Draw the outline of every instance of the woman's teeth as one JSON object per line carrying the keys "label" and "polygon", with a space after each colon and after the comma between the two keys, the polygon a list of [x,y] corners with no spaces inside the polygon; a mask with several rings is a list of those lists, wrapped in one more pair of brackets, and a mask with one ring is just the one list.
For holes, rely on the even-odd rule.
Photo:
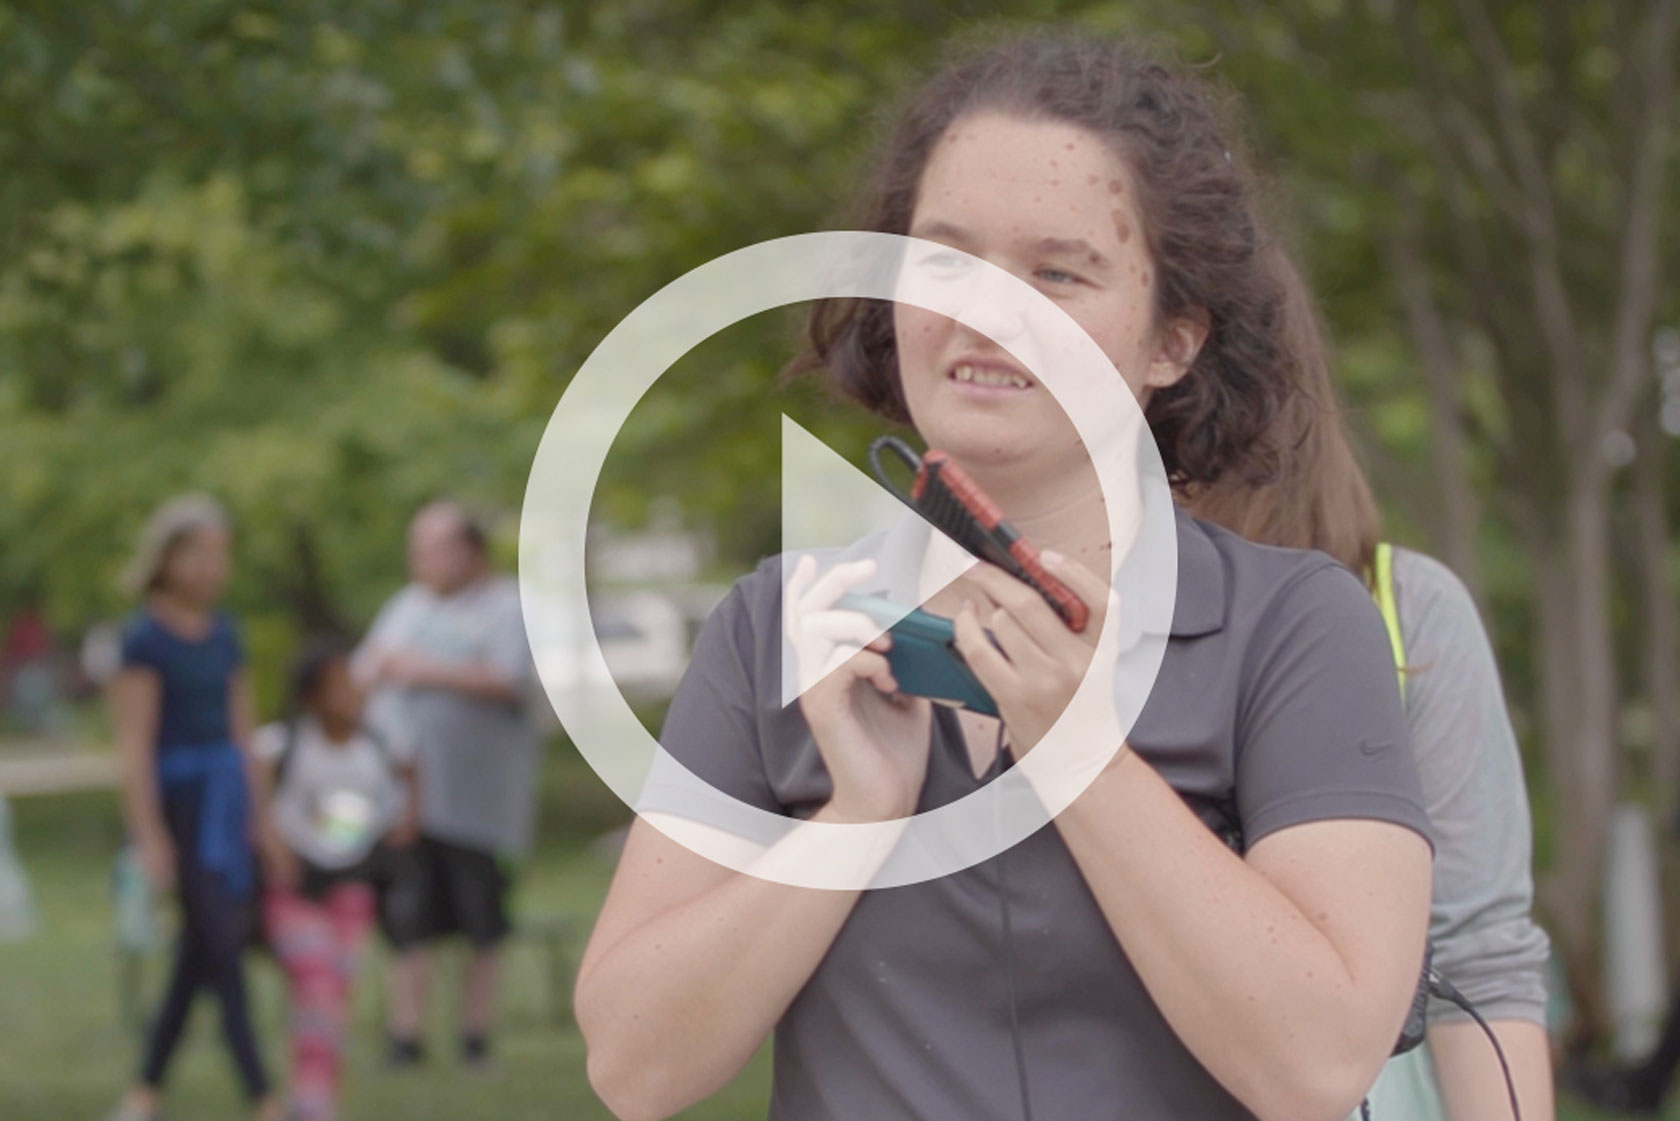
{"label": "woman's teeth", "polygon": [[1030,382],[1020,375],[1006,371],[982,367],[976,367],[964,364],[956,366],[951,374],[956,381],[985,385],[1006,386],[1024,389],[1030,387]]}

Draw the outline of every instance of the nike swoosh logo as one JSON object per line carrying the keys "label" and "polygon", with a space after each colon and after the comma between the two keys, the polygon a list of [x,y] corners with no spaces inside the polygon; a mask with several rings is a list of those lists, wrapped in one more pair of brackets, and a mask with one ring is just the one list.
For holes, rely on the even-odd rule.
{"label": "nike swoosh logo", "polygon": [[1367,756],[1377,756],[1384,752],[1394,745],[1390,742],[1375,742],[1368,740],[1362,740],[1359,746],[1362,753]]}

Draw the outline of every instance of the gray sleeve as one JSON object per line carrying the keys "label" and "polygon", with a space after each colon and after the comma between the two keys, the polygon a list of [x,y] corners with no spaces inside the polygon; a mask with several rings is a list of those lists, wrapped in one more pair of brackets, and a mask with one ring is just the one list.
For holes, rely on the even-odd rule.
{"label": "gray sleeve", "polygon": [[[1545,968],[1549,953],[1548,936],[1532,921],[1531,825],[1522,765],[1491,646],[1468,592],[1450,570],[1431,558],[1397,549],[1395,567],[1397,600],[1406,659],[1406,714],[1436,843],[1431,931],[1437,969],[1489,1018],[1545,1021]],[[1430,1015],[1437,1021],[1464,1017],[1455,1007],[1435,1000]]]}
{"label": "gray sleeve", "polygon": [[1430,837],[1413,757],[1406,747],[1407,732],[1382,619],[1369,595],[1352,573],[1325,558],[1322,565],[1304,571],[1278,592],[1261,620],[1247,654],[1237,728],[1236,802],[1244,834],[1250,846],[1271,832],[1309,822],[1339,819],[1367,819],[1398,824]]}
{"label": "gray sleeve", "polygon": [[352,653],[350,663],[353,674],[362,679],[371,674],[374,656],[380,648],[391,644],[394,630],[398,621],[404,613],[407,602],[411,597],[411,587],[404,587],[393,595],[383,604],[361,641]]}
{"label": "gray sleeve", "polygon": [[760,833],[748,814],[743,818],[734,803],[775,814],[787,813],[774,792],[761,752],[757,709],[759,692],[754,675],[756,640],[749,600],[764,587],[762,572],[739,581],[703,625],[685,673],[668,708],[660,738],[662,748],[637,801],[638,811],[654,810],[709,823],[749,838]]}
{"label": "gray sleeve", "polygon": [[488,665],[509,684],[522,689],[529,686],[534,676],[533,663],[517,586],[513,581],[509,580],[498,585],[492,624],[487,631],[483,655]]}

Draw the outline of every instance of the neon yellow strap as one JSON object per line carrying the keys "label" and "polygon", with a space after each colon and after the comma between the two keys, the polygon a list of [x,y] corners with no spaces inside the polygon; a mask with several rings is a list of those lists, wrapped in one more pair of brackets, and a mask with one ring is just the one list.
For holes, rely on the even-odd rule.
{"label": "neon yellow strap", "polygon": [[1403,700],[1406,692],[1405,655],[1403,639],[1394,591],[1392,546],[1386,542],[1379,542],[1376,547],[1374,562],[1375,566],[1375,585],[1373,593],[1387,628],[1401,695]]}

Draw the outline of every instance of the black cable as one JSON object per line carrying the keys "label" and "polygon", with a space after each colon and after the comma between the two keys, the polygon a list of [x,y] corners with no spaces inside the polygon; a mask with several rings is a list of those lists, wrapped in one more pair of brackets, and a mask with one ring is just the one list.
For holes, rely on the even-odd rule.
{"label": "black cable", "polygon": [[[1018,992],[1014,965],[1012,924],[1006,868],[1007,852],[1000,852],[995,859],[997,876],[996,881],[1000,904],[1000,915],[1005,954],[1005,970],[1008,995],[1011,1033],[1020,1095],[1023,1121],[1033,1121],[1026,1061],[1019,1019]],[[991,779],[995,781],[1002,773],[1005,756],[1004,729],[1000,721],[996,750],[991,770]],[[994,824],[996,824],[997,796],[994,790]]]}
{"label": "black cable", "polygon": [[1505,1080],[1513,1117],[1517,1121],[1523,1121],[1519,1101],[1512,1074],[1502,1047],[1494,1031],[1469,1000],[1436,970],[1432,968],[1429,972],[1429,987],[1432,994],[1450,1002],[1466,1012],[1487,1036],[1495,1051]]}

